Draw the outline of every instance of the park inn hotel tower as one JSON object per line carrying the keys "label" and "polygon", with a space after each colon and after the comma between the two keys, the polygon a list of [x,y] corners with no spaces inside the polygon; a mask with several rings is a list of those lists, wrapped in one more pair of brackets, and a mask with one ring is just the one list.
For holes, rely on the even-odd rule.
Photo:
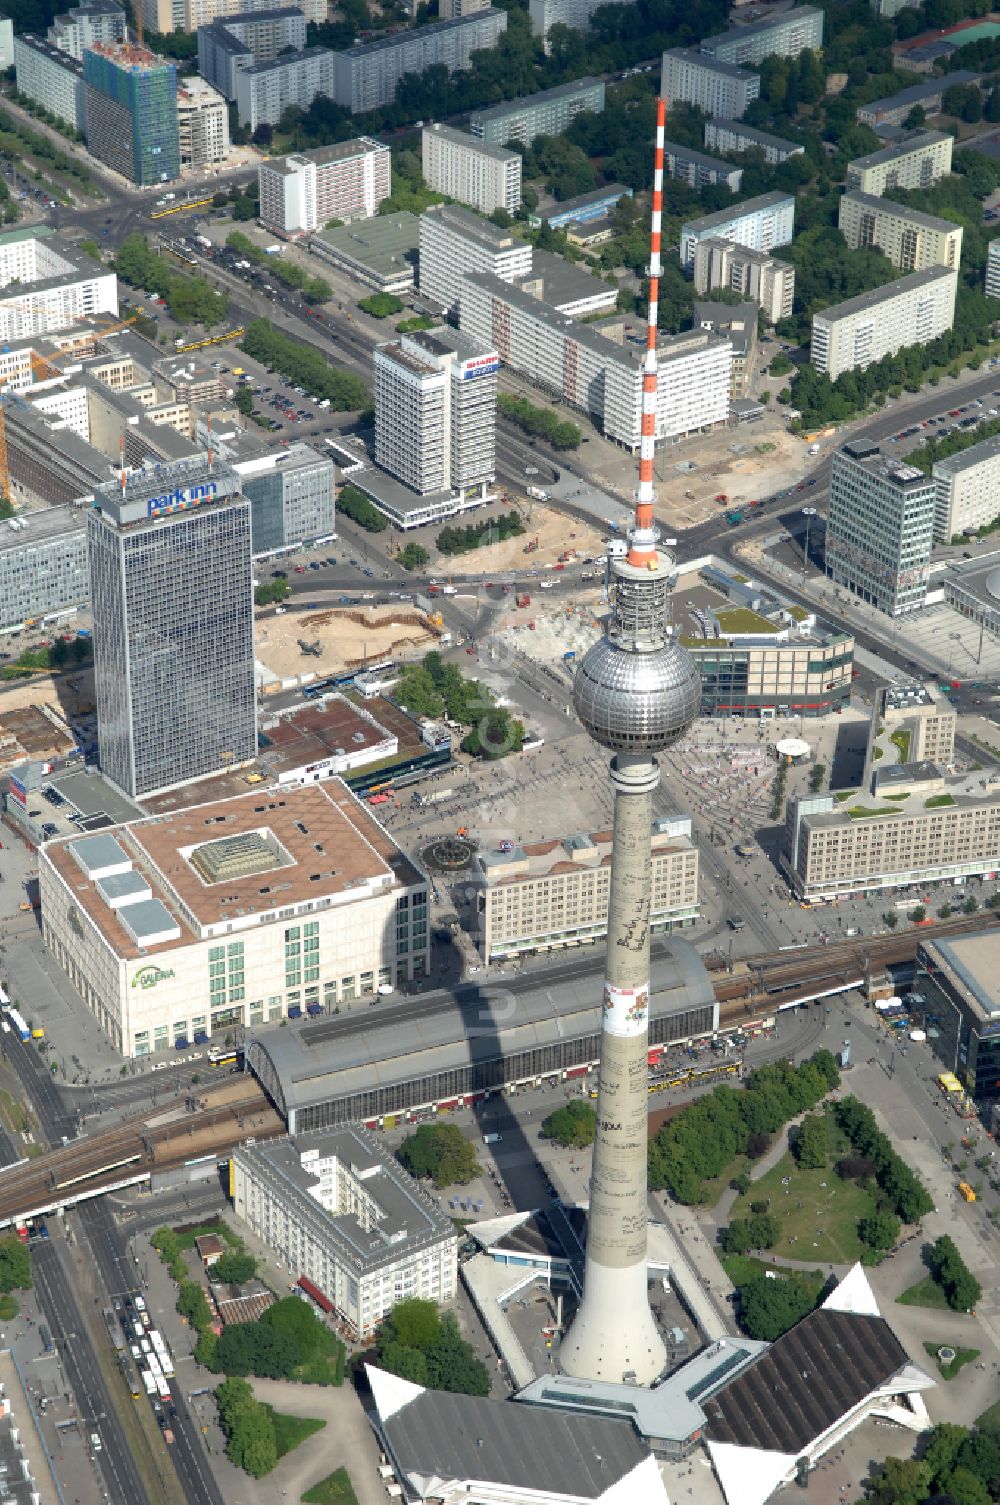
{"label": "park inn hotel tower", "polygon": [[243,497],[237,472],[208,455],[153,467],[99,488],[87,519],[89,566],[93,605],[99,757],[101,771],[125,794],[137,799],[252,760],[257,753],[250,503]]}

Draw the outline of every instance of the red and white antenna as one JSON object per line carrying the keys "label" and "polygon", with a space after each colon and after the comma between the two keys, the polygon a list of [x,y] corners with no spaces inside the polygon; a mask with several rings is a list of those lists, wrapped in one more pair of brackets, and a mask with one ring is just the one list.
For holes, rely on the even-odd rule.
{"label": "red and white antenna", "polygon": [[635,513],[635,524],[629,535],[628,564],[655,569],[657,565],[656,534],[653,524],[654,489],[654,454],[658,381],[657,362],[658,302],[661,268],[661,239],[666,105],[664,98],[657,100],[657,112],[654,175],[652,200],[648,303],[647,345],[643,369],[639,483]]}

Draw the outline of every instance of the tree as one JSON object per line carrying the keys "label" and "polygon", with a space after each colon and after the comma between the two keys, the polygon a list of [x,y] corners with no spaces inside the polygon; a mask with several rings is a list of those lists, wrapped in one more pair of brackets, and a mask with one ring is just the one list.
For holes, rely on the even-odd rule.
{"label": "tree", "polygon": [[929,1497],[931,1476],[930,1470],[925,1463],[912,1460],[889,1457],[884,1462],[878,1474],[864,1483],[865,1494],[871,1505],[920,1505]]}
{"label": "tree", "polygon": [[524,733],[524,724],[503,708],[497,707],[486,711],[462,740],[461,749],[469,755],[492,761],[521,750]]}
{"label": "tree", "polygon": [[418,1298],[410,1298],[395,1304],[380,1331],[379,1344],[380,1351],[385,1344],[395,1342],[405,1347],[426,1350],[434,1346],[440,1337],[440,1318],[436,1305],[431,1301]]}
{"label": "tree", "polygon": [[258,319],[248,326],[239,345],[246,353],[266,366],[279,370],[284,377],[319,399],[329,399],[332,409],[339,411],[355,411],[367,408],[370,398],[369,389],[362,379],[329,363],[319,352],[278,330],[266,319]]}
{"label": "tree", "polygon": [[436,1389],[482,1396],[489,1395],[490,1374],[461,1335],[453,1313],[439,1314],[433,1302],[412,1298],[396,1305],[382,1324],[377,1341],[377,1352],[380,1365],[391,1372]]}
{"label": "tree", "polygon": [[350,482],[342,486],[337,503],[339,509],[368,532],[382,532],[388,527],[387,519],[361,491]]}
{"label": "tree", "polygon": [[799,1166],[803,1168],[824,1168],[827,1163],[828,1144],[826,1122],[821,1114],[809,1114],[802,1121],[793,1144],[793,1153]]}
{"label": "tree", "polygon": [[422,1125],[399,1146],[397,1157],[407,1170],[417,1178],[430,1177],[438,1188],[454,1184],[466,1184],[480,1175],[480,1168],[473,1145],[454,1124],[441,1123],[430,1125]]}
{"label": "tree", "polygon": [[29,1289],[32,1284],[30,1254],[27,1246],[16,1236],[0,1239],[0,1292],[7,1293],[16,1289]]}
{"label": "tree", "polygon": [[243,416],[250,416],[253,410],[254,403],[253,394],[249,387],[242,385],[236,389],[234,401],[237,409]]}
{"label": "tree", "polygon": [[429,551],[421,545],[412,542],[405,545],[405,546],[397,557],[399,563],[407,570],[412,570],[426,565],[430,559]]}
{"label": "tree", "polygon": [[899,1235],[901,1226],[899,1219],[892,1214],[876,1212],[859,1220],[858,1233],[860,1240],[871,1248],[877,1250],[887,1250],[894,1246]]}
{"label": "tree", "polygon": [[401,312],[404,307],[402,300],[395,295],[384,293],[378,293],[358,299],[358,308],[379,320]]}
{"label": "tree", "polygon": [[200,1282],[186,1279],[180,1283],[176,1306],[178,1313],[187,1319],[193,1329],[200,1331],[210,1326],[212,1318],[211,1310]]}
{"label": "tree", "polygon": [[593,1143],[596,1125],[596,1114],[591,1104],[581,1099],[574,1099],[565,1105],[555,1110],[544,1119],[541,1128],[542,1137],[558,1144],[563,1147],[584,1148]]}
{"label": "tree", "polygon": [[280,578],[273,581],[262,583],[255,588],[254,593],[255,605],[263,606],[285,600],[290,594],[290,587],[285,579]]}
{"label": "tree", "polygon": [[257,1259],[249,1253],[232,1251],[224,1254],[209,1268],[209,1277],[213,1282],[243,1284],[254,1278],[257,1270]]}
{"label": "tree", "polygon": [[774,1341],[811,1311],[815,1303],[811,1290],[802,1282],[794,1278],[760,1276],[739,1288],[741,1321],[748,1334],[754,1339]]}

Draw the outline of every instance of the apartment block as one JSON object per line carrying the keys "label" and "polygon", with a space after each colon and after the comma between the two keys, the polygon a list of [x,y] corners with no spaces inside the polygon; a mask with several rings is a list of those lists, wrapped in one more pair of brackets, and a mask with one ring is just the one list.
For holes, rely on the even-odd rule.
{"label": "apartment block", "polygon": [[437,1201],[420,1188],[366,1128],[354,1125],[259,1145],[249,1141],[235,1150],[233,1158],[233,1200],[235,1213],[282,1264],[295,1271],[306,1292],[330,1305],[353,1337],[368,1341],[396,1303],[411,1296],[445,1305],[457,1295],[457,1233]]}
{"label": "apartment block", "polygon": [[533,33],[542,38],[547,52],[549,48],[549,32],[554,25],[561,24],[573,30],[587,31],[591,16],[602,0],[529,0],[529,14]]}
{"label": "apartment block", "polygon": [[602,79],[585,78],[472,113],[469,120],[470,135],[502,147],[513,141],[528,147],[538,135],[558,135],[564,133],[577,115],[583,112],[602,113],[605,107],[605,85]]}
{"label": "apartment block", "polygon": [[312,47],[271,61],[254,64],[238,74],[236,104],[239,121],[252,131],[262,124],[277,125],[286,109],[293,105],[305,111],[319,94],[332,97],[336,53],[321,47]]}
{"label": "apartment block", "polygon": [[904,89],[892,95],[871,101],[858,107],[856,115],[859,122],[874,127],[885,124],[903,125],[911,111],[919,106],[928,117],[941,111],[944,92],[953,85],[979,84],[981,75],[967,70],[955,70],[944,75]]}
{"label": "apartment block", "polygon": [[700,44],[701,51],[720,61],[735,65],[758,65],[770,56],[796,57],[805,50],[817,51],[823,46],[824,12],[813,6],[805,5],[796,7],[764,20],[733,28],[721,34],[704,38]]}
{"label": "apartment block", "polygon": [[879,150],[849,162],[846,175],[846,189],[881,197],[891,188],[919,189],[928,187],[952,169],[953,138],[950,134],[933,131],[919,131],[911,133]]}
{"label": "apartment block", "polygon": [[715,158],[668,141],[664,149],[664,162],[667,174],[671,177],[685,182],[697,192],[707,186],[724,186],[736,194],[740,191],[743,169],[721,159]]}
{"label": "apartment block", "polygon": [[[938,765],[948,765],[954,761],[957,715],[945,697],[923,683],[914,683],[888,686],[879,691],[877,708],[878,722],[885,729],[878,737],[879,744],[888,740],[894,747],[902,764],[932,763]],[[897,743],[890,742],[895,734]]]}
{"label": "apartment block", "polygon": [[490,7],[468,16],[434,23],[355,46],[335,54],[335,100],[353,115],[380,108],[394,101],[399,80],[407,73],[421,73],[435,65],[444,66],[448,74],[468,68],[472,52],[494,47],[507,26],[507,12]]}
{"label": "apartment block", "polygon": [[725,287],[758,304],[771,324],[792,314],[795,285],[795,268],[789,263],[718,237],[710,236],[696,243],[693,264],[693,278],[696,291],[701,295]]}
{"label": "apartment block", "polygon": [[532,273],[532,245],[520,239],[509,230],[500,228],[459,206],[435,204],[420,216],[419,275],[420,292],[449,313],[458,306],[463,275],[486,271],[507,283],[516,282]]}
{"label": "apartment block", "polygon": [[[460,298],[460,328],[492,344],[506,364],[590,416],[609,438],[634,452],[639,448],[643,355],[635,346],[614,344],[590,325],[576,323],[547,304],[489,274],[477,273],[463,277]],[[728,421],[733,351],[727,340],[699,329],[660,340],[656,438],[672,442],[688,434],[721,426]]]}
{"label": "apartment block", "polygon": [[872,797],[839,805],[833,793],[790,798],[785,832],[785,865],[795,890],[803,900],[818,901],[846,894],[876,894],[893,888],[995,873],[1000,850],[1000,790],[991,785],[984,791],[978,776],[947,777],[923,764],[929,775],[908,785],[891,804]]}
{"label": "apartment block", "polygon": [[774,191],[685,223],[681,228],[680,257],[682,266],[689,269],[693,267],[696,246],[701,240],[711,237],[734,242],[739,245],[767,254],[776,247],[791,241],[794,233],[794,196]]}
{"label": "apartment block", "polygon": [[44,108],[82,135],[86,136],[86,88],[83,62],[50,41],[37,36],[25,34],[13,38],[14,65],[17,91]]}
{"label": "apartment block", "polygon": [[882,453],[878,445],[860,438],[844,444],[833,453],[825,553],[826,575],[878,610],[894,616],[922,605],[926,595],[934,527],[935,482],[917,468]]}
{"label": "apartment block", "polygon": [[11,230],[0,234],[0,339],[7,342],[68,328],[80,317],[100,313],[118,314],[117,276],[43,226]]}
{"label": "apartment block", "polygon": [[988,245],[988,257],[984,290],[986,295],[995,298],[1000,298],[1000,239],[992,239]]}
{"label": "apartment block", "polygon": [[85,50],[97,43],[115,44],[126,41],[126,17],[124,9],[113,0],[85,0],[85,3],[72,7],[64,13],[55,16],[47,34],[48,40],[81,61]]}
{"label": "apartment block", "polygon": [[[485,964],[551,949],[603,942],[607,932],[612,831],[584,833],[514,847],[509,851],[486,849],[477,854],[473,873],[479,924],[478,944]],[[690,818],[656,819],[652,827],[652,899],[649,924],[654,931],[667,931],[694,923],[698,916],[698,850],[692,841]]]}
{"label": "apartment block", "polygon": [[177,95],[178,138],[181,167],[196,170],[227,162],[231,147],[228,105],[222,94],[196,74],[179,79]]}
{"label": "apartment block", "polygon": [[907,272],[922,271],[932,267],[943,266],[958,270],[961,259],[963,228],[946,220],[895,203],[891,200],[858,191],[847,191],[840,197],[838,227],[849,247],[881,250],[898,269]]}
{"label": "apartment block", "polygon": [[344,222],[371,218],[378,213],[379,206],[391,193],[391,149],[373,139],[363,137],[287,156],[262,161],[259,169],[260,219],[267,228],[286,236],[312,233],[335,218]]}
{"label": "apartment block", "polygon": [[432,124],[422,129],[422,175],[431,189],[488,214],[500,208],[512,214],[521,206],[522,156],[442,124]]}
{"label": "apartment block", "polygon": [[64,505],[26,512],[0,526],[0,628],[6,631],[22,627],[26,621],[89,603],[90,589],[86,542],[86,513],[80,506]]}
{"label": "apartment block", "polygon": [[1000,515],[1000,436],[993,436],[967,449],[936,462],[932,471],[936,492],[934,534],[936,541],[948,543],[957,535],[991,525]]}
{"label": "apartment block", "polygon": [[489,0],[439,0],[439,15],[442,20],[460,19],[476,13],[488,8]]}
{"label": "apartment block", "polygon": [[843,372],[867,366],[907,346],[928,344],[953,326],[958,274],[951,268],[933,267],[827,308],[813,316],[810,355],[813,365],[834,380]]}
{"label": "apartment block", "polygon": [[765,720],[788,716],[823,717],[850,703],[855,642],[849,634],[825,632],[815,627],[789,637],[777,634],[762,635],[756,640],[749,636],[734,641],[724,636],[715,639],[685,638],[684,642],[698,669],[702,689],[701,714],[714,717],[749,716]]}
{"label": "apartment block", "polygon": [[375,462],[418,495],[457,492],[463,501],[478,494],[483,500],[496,473],[496,403],[499,356],[488,342],[446,328],[405,334],[397,341],[376,347],[374,354],[375,396]]}
{"label": "apartment block", "polygon": [[288,49],[298,52],[305,48],[307,36],[306,20],[302,10],[290,7],[252,11],[243,11],[215,21],[198,29],[198,72],[231,102],[237,99],[239,74],[256,64],[272,62]]}
{"label": "apartment block", "polygon": [[87,146],[90,153],[137,186],[153,186],[174,181],[180,174],[180,160],[177,108],[177,72],[175,64],[138,45],[95,43],[84,55],[86,94]]}
{"label": "apartment block", "polygon": [[730,393],[733,398],[745,398],[751,395],[758,347],[758,307],[753,303],[738,304],[695,300],[693,307],[692,327],[717,334],[728,342],[732,350],[731,381]]}
{"label": "apartment block", "polygon": [[[136,0],[136,10],[141,16],[146,30],[167,34],[176,29],[192,33],[220,18],[250,11],[273,10],[275,0]],[[302,12],[307,22],[319,24],[327,19],[328,9],[327,0],[299,0],[296,8]]]}
{"label": "apartment block", "polygon": [[739,121],[760,92],[760,75],[711,58],[695,49],[672,49],[664,52],[662,59],[661,90],[668,110],[678,101],[696,105],[707,115]]}
{"label": "apartment block", "polygon": [[704,146],[717,151],[740,153],[751,151],[760,151],[768,165],[775,165],[804,152],[804,146],[743,124],[741,120],[715,118],[704,121]]}

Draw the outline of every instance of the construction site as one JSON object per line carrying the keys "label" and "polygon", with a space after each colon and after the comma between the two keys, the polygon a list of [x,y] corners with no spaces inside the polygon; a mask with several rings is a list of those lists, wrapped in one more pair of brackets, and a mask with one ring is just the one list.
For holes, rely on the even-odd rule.
{"label": "construction site", "polygon": [[359,670],[384,658],[416,660],[440,642],[441,626],[418,609],[400,606],[362,608],[326,608],[302,611],[289,609],[281,615],[268,615],[258,621],[256,632],[259,689],[266,695],[309,683],[312,679]]}

